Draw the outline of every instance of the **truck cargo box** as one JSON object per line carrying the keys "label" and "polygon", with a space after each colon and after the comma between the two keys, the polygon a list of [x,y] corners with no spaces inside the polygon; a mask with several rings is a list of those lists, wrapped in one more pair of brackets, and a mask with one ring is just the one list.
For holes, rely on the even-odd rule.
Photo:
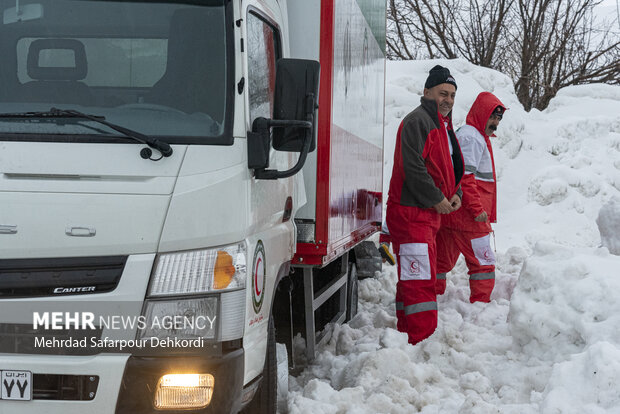
{"label": "truck cargo box", "polygon": [[319,59],[321,67],[318,121],[317,150],[311,154],[303,170],[308,202],[296,215],[297,235],[297,253],[293,261],[294,265],[325,265],[379,229],[382,215],[382,183],[385,53],[385,2],[380,0],[325,0],[320,1],[296,1],[288,4],[289,26],[304,29],[291,31],[290,50],[292,58]]}

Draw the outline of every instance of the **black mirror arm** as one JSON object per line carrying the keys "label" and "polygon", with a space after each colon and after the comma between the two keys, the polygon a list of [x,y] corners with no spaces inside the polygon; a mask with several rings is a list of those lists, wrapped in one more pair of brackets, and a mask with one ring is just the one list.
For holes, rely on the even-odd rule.
{"label": "black mirror arm", "polygon": [[298,160],[294,167],[288,170],[284,171],[272,170],[268,170],[264,169],[255,171],[255,177],[258,179],[269,179],[273,180],[283,178],[287,178],[292,176],[298,173],[302,168],[305,163],[310,148],[311,142],[311,138],[306,137],[304,140],[304,144]]}
{"label": "black mirror arm", "polygon": [[306,129],[303,146],[298,161],[291,169],[284,171],[261,169],[255,170],[255,178],[260,179],[268,179],[272,180],[291,177],[299,172],[305,163],[312,141],[312,130],[313,124],[311,121],[279,120],[265,119],[261,122],[266,122],[269,127],[294,127]]}
{"label": "black mirror arm", "polygon": [[284,171],[272,170],[268,170],[264,168],[255,169],[255,178],[260,179],[271,179],[271,180],[290,177],[298,173],[305,164],[307,156],[313,144],[314,134],[314,117],[318,106],[313,93],[308,93],[305,98],[306,120],[278,120],[263,118],[257,118],[252,126],[268,136],[270,128],[299,128],[304,129],[304,134],[303,143],[298,161],[291,169]]}

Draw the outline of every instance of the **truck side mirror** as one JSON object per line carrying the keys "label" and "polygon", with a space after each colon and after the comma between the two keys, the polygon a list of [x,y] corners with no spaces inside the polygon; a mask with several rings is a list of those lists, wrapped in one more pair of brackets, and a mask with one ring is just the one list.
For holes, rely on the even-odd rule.
{"label": "truck side mirror", "polygon": [[296,59],[280,59],[277,64],[274,106],[274,120],[287,120],[308,121],[312,122],[312,130],[295,127],[276,128],[273,133],[273,148],[280,151],[301,152],[306,135],[310,135],[311,142],[309,152],[315,151],[316,143],[314,131],[316,130],[316,119],[314,115],[317,105],[320,65],[316,61]]}
{"label": "truck side mirror", "polygon": [[[274,119],[268,119],[260,117],[254,120],[251,133],[248,133],[248,165],[255,170],[255,177],[259,179],[274,179],[290,177],[298,172],[303,166],[309,152],[315,149],[316,116],[320,66],[317,61],[296,59],[281,59],[277,62],[274,104]],[[301,152],[296,166],[286,171],[267,170],[268,162],[270,136],[273,127],[273,149],[282,151]]]}

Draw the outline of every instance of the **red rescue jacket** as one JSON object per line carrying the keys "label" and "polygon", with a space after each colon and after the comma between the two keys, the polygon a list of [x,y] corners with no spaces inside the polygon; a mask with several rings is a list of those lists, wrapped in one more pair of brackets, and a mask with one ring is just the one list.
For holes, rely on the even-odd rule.
{"label": "red rescue jacket", "polygon": [[[388,217],[390,213],[390,206],[417,210],[417,214],[408,217],[416,217],[415,221],[436,222],[437,228],[440,223],[439,215],[431,208],[445,197],[449,200],[458,191],[460,195],[459,184],[464,171],[462,155],[448,115],[447,122],[447,131],[439,115],[436,101],[421,97],[421,105],[405,117],[398,130],[394,158],[394,162],[388,197]],[[395,236],[395,230],[388,224],[391,234]],[[450,144],[452,148],[452,156],[450,156]]]}
{"label": "red rescue jacket", "polygon": [[[497,106],[505,107],[499,99],[489,92],[483,92],[478,95],[467,116],[465,125],[457,130],[456,135],[462,150],[465,163],[465,174],[461,183],[463,193],[462,202],[462,208],[448,215],[442,216],[442,226],[462,231],[481,232],[488,232],[492,230],[490,223],[495,223],[497,219],[497,199],[496,174],[492,147],[490,139],[485,133],[485,128],[488,120]],[[473,220],[485,210],[489,217],[487,222],[477,222]]]}

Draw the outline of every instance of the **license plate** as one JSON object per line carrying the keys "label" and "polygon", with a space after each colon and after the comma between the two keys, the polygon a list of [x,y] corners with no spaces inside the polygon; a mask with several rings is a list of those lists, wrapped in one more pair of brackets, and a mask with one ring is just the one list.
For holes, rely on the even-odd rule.
{"label": "license plate", "polygon": [[0,377],[0,385],[1,389],[0,398],[3,400],[18,400],[27,401],[32,400],[32,373],[29,371],[2,370]]}

